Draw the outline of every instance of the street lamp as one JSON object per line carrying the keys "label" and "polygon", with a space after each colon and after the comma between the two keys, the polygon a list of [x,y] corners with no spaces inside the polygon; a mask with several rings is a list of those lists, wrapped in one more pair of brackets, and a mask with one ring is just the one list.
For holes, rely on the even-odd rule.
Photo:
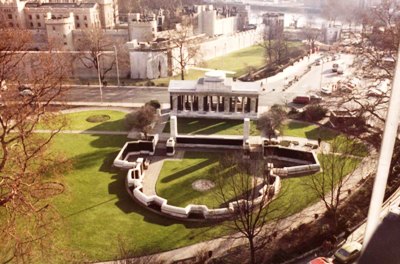
{"label": "street lamp", "polygon": [[117,49],[115,45],[113,45],[114,51],[116,62],[117,78],[118,88],[120,85],[120,80],[119,69],[118,60],[118,56]]}
{"label": "street lamp", "polygon": [[[380,215],[384,198],[393,152],[398,129],[400,106],[400,62],[397,61],[390,99],[385,124],[378,162],[376,175],[375,177],[371,200],[368,215],[366,228],[363,243],[363,250],[366,248],[380,221]],[[400,51],[400,45],[399,47],[399,53]]]}
{"label": "street lamp", "polygon": [[324,58],[325,57],[321,57],[321,65],[320,80],[319,89],[321,90],[323,75],[322,77],[323,72]]}
{"label": "street lamp", "polygon": [[101,102],[103,102],[103,95],[102,86],[100,74],[101,67],[99,66],[101,65],[100,62],[100,58],[101,52],[97,53],[96,55],[98,67],[97,72],[98,72],[98,76],[99,86],[100,94]]}

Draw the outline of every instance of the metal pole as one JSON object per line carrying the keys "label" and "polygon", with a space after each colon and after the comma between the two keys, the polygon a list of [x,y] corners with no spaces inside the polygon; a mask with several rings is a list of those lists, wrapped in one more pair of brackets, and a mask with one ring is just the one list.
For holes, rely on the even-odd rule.
{"label": "metal pole", "polygon": [[118,87],[120,87],[120,80],[119,69],[118,60],[118,56],[117,49],[115,45],[113,45],[115,53],[116,65],[117,75],[117,79]]}
{"label": "metal pole", "polygon": [[[380,218],[381,208],[383,203],[386,186],[391,162],[396,138],[397,136],[400,108],[400,66],[399,61],[397,61],[390,99],[385,124],[381,148],[377,166],[377,170],[368,214],[367,223],[363,244],[363,249],[365,249],[380,222]],[[400,45],[399,47],[399,53],[400,51]]]}
{"label": "metal pole", "polygon": [[323,78],[322,73],[323,75],[323,70],[324,60],[322,59],[324,59],[321,55],[321,67],[320,78],[319,91],[321,91],[322,81]]}
{"label": "metal pole", "polygon": [[100,53],[98,53],[96,54],[98,66],[98,76],[99,86],[100,94],[101,102],[103,102],[103,95],[102,86],[100,74],[101,67],[100,66],[100,57],[98,57],[102,54]]}

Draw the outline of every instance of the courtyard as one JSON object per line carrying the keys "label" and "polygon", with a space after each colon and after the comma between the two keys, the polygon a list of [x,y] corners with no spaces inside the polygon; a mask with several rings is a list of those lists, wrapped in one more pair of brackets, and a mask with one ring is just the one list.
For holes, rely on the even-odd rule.
{"label": "courtyard", "polygon": [[[222,225],[213,225],[205,223],[185,223],[164,217],[147,210],[133,201],[127,192],[125,186],[126,172],[118,170],[112,167],[113,160],[120,149],[126,141],[126,136],[116,135],[110,135],[58,134],[52,146],[53,151],[62,153],[72,164],[72,169],[61,179],[67,187],[63,194],[55,198],[56,207],[63,219],[62,227],[55,235],[57,239],[58,246],[70,250],[89,261],[101,261],[114,259],[119,257],[118,244],[120,240],[126,241],[127,245],[134,255],[149,254],[169,250],[207,240],[225,235],[227,231]],[[218,154],[207,152],[195,152],[187,151],[181,161],[165,161],[157,185],[157,193],[171,200],[173,204],[183,206],[189,203],[203,203],[213,206],[219,206],[215,201],[213,188],[201,192],[193,190],[192,183],[199,179],[206,179],[213,180],[212,168],[218,164]],[[301,177],[282,180],[282,190],[277,200],[271,203],[271,208],[281,208],[271,218],[278,216],[283,217],[295,214],[318,200],[317,196],[308,190]],[[70,126],[71,129],[81,128],[100,130],[96,127],[104,127],[106,122],[113,122],[113,124],[122,124],[124,113],[120,113],[115,117],[107,121],[98,123],[94,127],[83,122],[88,116],[109,113],[93,111],[66,115],[67,117],[80,118],[79,125]],[[110,131],[120,131],[125,129],[121,126],[109,126]],[[362,160],[355,158],[351,160],[358,164]],[[285,131],[290,131],[289,126]]]}

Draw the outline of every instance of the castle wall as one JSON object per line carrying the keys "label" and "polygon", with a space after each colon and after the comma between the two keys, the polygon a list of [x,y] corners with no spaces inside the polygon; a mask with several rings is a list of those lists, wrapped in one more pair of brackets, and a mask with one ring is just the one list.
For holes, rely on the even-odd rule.
{"label": "castle wall", "polygon": [[[177,64],[166,51],[152,51],[149,45],[147,48],[137,49],[130,49],[131,79],[154,79],[162,77],[167,77],[170,71],[173,75],[179,74],[179,68]],[[197,63],[200,62],[199,58],[204,61],[212,59],[216,57],[225,55],[228,53],[252,46],[262,40],[263,27],[256,28],[258,29],[241,32],[228,36],[223,36],[209,40],[199,44],[200,55],[197,59]],[[178,52],[178,49],[174,49],[170,52]],[[169,69],[175,69],[173,72]]]}

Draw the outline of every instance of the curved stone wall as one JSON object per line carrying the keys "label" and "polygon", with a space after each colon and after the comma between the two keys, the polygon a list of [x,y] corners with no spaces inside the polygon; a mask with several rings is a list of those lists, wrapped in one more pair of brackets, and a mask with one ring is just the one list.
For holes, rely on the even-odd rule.
{"label": "curved stone wall", "polygon": [[[142,205],[163,215],[184,220],[196,221],[219,220],[228,219],[234,217],[238,206],[238,204],[247,202],[244,200],[239,200],[228,204],[228,207],[214,209],[210,209],[205,205],[190,204],[185,207],[181,207],[170,205],[168,204],[168,200],[156,195],[151,195],[149,196],[143,193],[143,180],[144,178],[132,180],[131,177],[131,171],[129,169],[126,182],[127,184],[128,190],[131,196]],[[263,200],[267,194],[264,192],[272,192],[273,196],[264,206],[273,200],[279,192],[281,184],[279,176],[275,176],[275,180],[273,185],[266,185],[258,191],[259,196],[251,202],[253,207],[259,205]]]}

